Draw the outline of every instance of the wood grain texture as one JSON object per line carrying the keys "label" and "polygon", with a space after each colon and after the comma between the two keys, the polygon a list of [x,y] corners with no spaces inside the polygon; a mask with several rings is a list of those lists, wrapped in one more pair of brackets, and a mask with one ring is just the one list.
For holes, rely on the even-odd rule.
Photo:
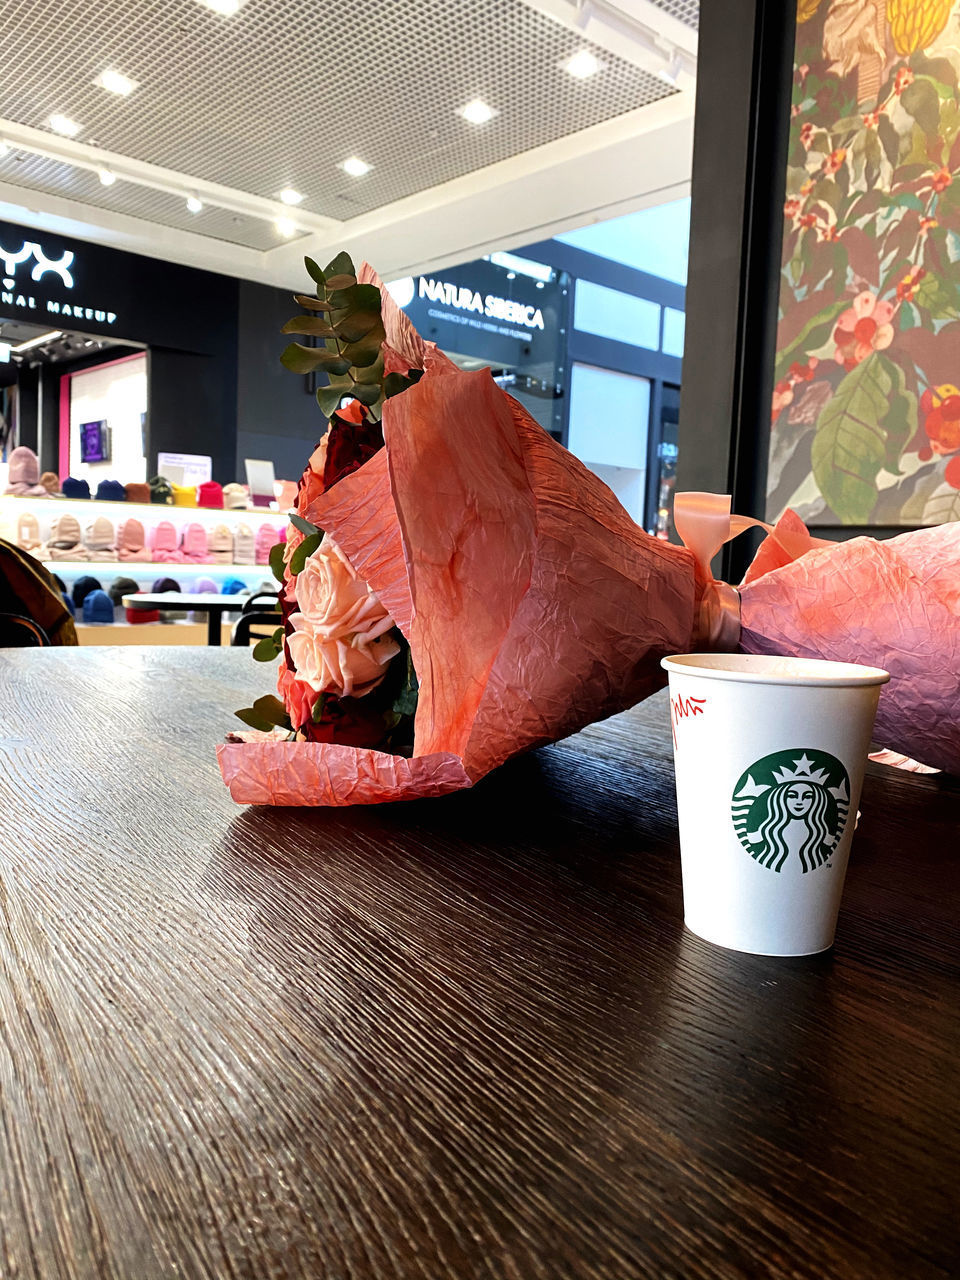
{"label": "wood grain texture", "polygon": [[960,1271],[956,1176],[960,1146],[957,783],[871,771],[835,949],[827,956],[787,961],[727,954],[683,932],[667,705],[662,698],[503,768],[472,791],[437,800],[356,811],[237,810],[221,784],[212,748],[265,678],[247,651],[123,649],[0,651],[0,1275],[4,1280],[187,1277],[425,1280],[697,1280],[701,1278],[948,1277]]}

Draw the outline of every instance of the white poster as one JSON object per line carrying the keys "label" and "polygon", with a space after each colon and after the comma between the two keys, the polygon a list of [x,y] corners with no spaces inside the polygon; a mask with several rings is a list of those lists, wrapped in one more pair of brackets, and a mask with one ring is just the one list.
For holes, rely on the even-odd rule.
{"label": "white poster", "polygon": [[160,452],[158,456],[158,473],[175,484],[188,487],[195,486],[208,482],[212,479],[212,458],[209,456],[167,452]]}

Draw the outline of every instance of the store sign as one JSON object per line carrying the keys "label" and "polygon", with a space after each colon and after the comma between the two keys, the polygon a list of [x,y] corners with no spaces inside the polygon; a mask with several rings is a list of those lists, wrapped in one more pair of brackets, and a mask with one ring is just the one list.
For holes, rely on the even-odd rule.
{"label": "store sign", "polygon": [[[49,318],[93,321],[101,325],[114,325],[117,319],[116,312],[90,304],[90,299],[47,297],[30,286],[34,284],[50,285],[55,281],[67,289],[74,289],[73,268],[76,256],[73,250],[64,250],[59,257],[48,253],[39,242],[24,239],[19,248],[10,250],[0,241],[0,263],[2,267],[0,301],[5,307],[34,314],[31,318],[39,320]],[[55,280],[46,280],[51,275]]]}
{"label": "store sign", "polygon": [[[544,329],[544,320],[541,308],[489,294],[483,295],[468,284],[459,286],[448,281],[419,277],[418,296],[462,311],[473,312],[491,319],[524,326],[528,329]],[[524,338],[529,335],[521,334]]]}

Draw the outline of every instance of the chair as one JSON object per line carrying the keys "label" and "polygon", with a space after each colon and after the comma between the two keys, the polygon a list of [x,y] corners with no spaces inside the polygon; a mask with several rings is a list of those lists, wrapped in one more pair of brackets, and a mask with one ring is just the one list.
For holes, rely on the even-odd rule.
{"label": "chair", "polygon": [[0,648],[9,647],[48,647],[51,642],[45,631],[34,620],[21,615],[10,613],[0,613]]}
{"label": "chair", "polygon": [[246,607],[231,631],[231,646],[248,646],[252,640],[255,642],[273,635],[277,628],[282,625],[282,615],[279,611],[257,610],[246,611]]}
{"label": "chair", "polygon": [[241,610],[241,614],[267,609],[275,611],[279,609],[279,593],[264,590],[256,592],[245,601]]}

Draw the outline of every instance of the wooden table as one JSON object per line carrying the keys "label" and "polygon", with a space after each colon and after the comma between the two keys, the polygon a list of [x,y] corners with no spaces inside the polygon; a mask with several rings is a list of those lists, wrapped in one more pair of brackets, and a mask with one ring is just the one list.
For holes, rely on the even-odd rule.
{"label": "wooden table", "polygon": [[221,622],[225,612],[241,612],[244,601],[238,594],[169,592],[158,593],[140,592],[122,597],[123,607],[151,611],[164,609],[206,611],[208,624],[207,645],[217,647],[221,645]]}
{"label": "wooden table", "polygon": [[814,959],[782,961],[722,952],[683,931],[669,735],[663,698],[508,766],[469,793],[413,804],[345,811],[243,811],[232,804],[215,768],[214,744],[271,676],[244,651],[126,649],[0,652],[0,1275],[18,1280],[189,1277],[427,1280],[698,1280],[703,1277],[908,1279],[958,1275],[959,989],[958,783],[871,769],[835,951]]}

